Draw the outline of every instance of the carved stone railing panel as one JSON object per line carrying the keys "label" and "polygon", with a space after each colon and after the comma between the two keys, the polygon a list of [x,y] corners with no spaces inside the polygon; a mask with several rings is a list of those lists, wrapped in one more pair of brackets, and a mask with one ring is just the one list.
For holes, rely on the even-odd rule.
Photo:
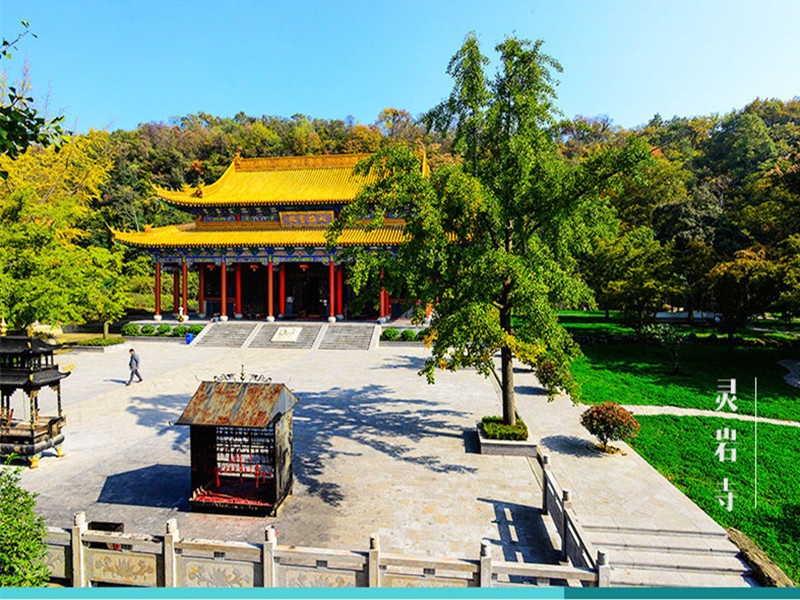
{"label": "carved stone railing panel", "polygon": [[278,577],[279,585],[286,587],[366,587],[366,574],[363,570],[359,571],[344,569],[323,568],[314,566],[280,565],[278,569]]}
{"label": "carved stone railing panel", "polygon": [[244,561],[220,560],[205,558],[187,557],[179,556],[177,560],[177,585],[181,587],[254,587],[261,584],[260,564]]}
{"label": "carved stone railing panel", "polygon": [[159,575],[163,570],[161,557],[153,554],[137,553],[91,548],[86,548],[86,576],[89,581],[95,582],[147,587],[157,587],[164,584]]}
{"label": "carved stone railing panel", "polygon": [[56,545],[48,543],[47,551],[43,562],[50,572],[52,577],[62,579],[70,579],[72,570],[71,561],[71,550],[69,546]]}

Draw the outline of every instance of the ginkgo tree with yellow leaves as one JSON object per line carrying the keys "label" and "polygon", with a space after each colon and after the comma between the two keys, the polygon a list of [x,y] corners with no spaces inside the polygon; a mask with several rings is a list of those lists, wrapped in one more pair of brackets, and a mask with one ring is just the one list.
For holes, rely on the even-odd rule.
{"label": "ginkgo tree with yellow leaves", "polygon": [[88,319],[98,319],[107,324],[123,315],[128,298],[128,278],[125,272],[140,265],[125,266],[121,249],[86,247],[81,243],[86,236],[86,221],[90,218],[92,202],[97,199],[109,175],[113,158],[109,151],[108,134],[99,132],[67,138],[61,148],[32,146],[15,158],[7,156],[0,158],[0,168],[8,174],[0,192],[0,310],[12,328],[21,330],[33,323],[81,323]]}

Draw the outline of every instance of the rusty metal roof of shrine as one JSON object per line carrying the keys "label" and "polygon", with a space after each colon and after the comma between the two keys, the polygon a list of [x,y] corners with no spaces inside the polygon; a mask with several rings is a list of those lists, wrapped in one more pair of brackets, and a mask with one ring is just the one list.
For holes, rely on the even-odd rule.
{"label": "rusty metal roof of shrine", "polygon": [[226,381],[203,381],[195,392],[176,425],[233,426],[237,427],[258,428],[265,427],[276,418],[291,410],[299,400],[283,383],[236,382]]}

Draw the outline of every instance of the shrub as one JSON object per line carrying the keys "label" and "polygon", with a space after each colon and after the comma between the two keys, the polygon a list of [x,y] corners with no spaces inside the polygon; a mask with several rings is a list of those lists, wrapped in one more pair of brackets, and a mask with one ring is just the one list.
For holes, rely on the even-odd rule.
{"label": "shrub", "polygon": [[126,336],[136,336],[140,334],[140,329],[138,324],[132,323],[126,323],[122,328],[122,334]]}
{"label": "shrub", "polygon": [[192,333],[196,335],[198,334],[203,330],[204,326],[205,325],[196,324],[188,327],[187,332]]}
{"label": "shrub", "polygon": [[481,426],[487,438],[503,440],[527,440],[528,436],[528,431],[524,421],[517,416],[516,423],[513,427],[504,424],[502,416],[487,416],[482,418]]}
{"label": "shrub", "polygon": [[400,339],[403,341],[413,341],[416,339],[417,335],[415,331],[411,329],[404,329],[400,334]]}
{"label": "shrub", "polygon": [[187,332],[188,328],[184,326],[177,326],[172,329],[171,335],[174,337],[180,337],[184,336]]}
{"label": "shrub", "polygon": [[149,324],[146,324],[141,327],[141,334],[146,335],[153,335],[155,331],[155,329],[153,325]]}
{"label": "shrub", "polygon": [[158,335],[166,336],[167,335],[171,332],[172,328],[173,327],[167,324],[160,324],[157,329]]}
{"label": "shrub", "polygon": [[640,426],[631,412],[625,409],[616,402],[607,401],[592,406],[581,415],[581,423],[590,433],[598,438],[606,451],[608,441],[625,440],[635,437],[640,430]]}
{"label": "shrub", "polygon": [[35,494],[25,490],[20,485],[20,468],[14,469],[8,467],[0,467],[0,587],[17,587],[40,586],[46,584],[49,574],[43,562],[47,547],[45,541],[46,532],[44,519],[35,513]]}
{"label": "shrub", "polygon": [[388,341],[395,341],[399,338],[400,334],[398,330],[393,328],[388,328],[382,331],[381,340]]}
{"label": "shrub", "polygon": [[127,341],[123,338],[119,337],[109,337],[107,338],[95,338],[84,340],[79,342],[78,345],[85,346],[111,346],[125,343]]}

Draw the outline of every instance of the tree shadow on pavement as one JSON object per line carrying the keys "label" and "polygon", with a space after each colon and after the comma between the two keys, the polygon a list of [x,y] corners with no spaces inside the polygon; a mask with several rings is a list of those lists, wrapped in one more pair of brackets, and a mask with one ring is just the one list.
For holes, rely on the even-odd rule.
{"label": "tree shadow on pavement", "polygon": [[[304,392],[296,387],[292,390],[301,400],[294,410],[293,456],[294,474],[297,481],[306,486],[309,492],[332,506],[339,506],[343,499],[341,485],[324,473],[326,468],[337,456],[353,455],[353,451],[343,451],[340,439],[348,440],[370,448],[403,463],[421,466],[435,473],[459,473],[467,475],[476,472],[475,468],[449,461],[446,456],[425,453],[424,439],[447,436],[463,440],[463,426],[458,423],[461,412],[443,409],[439,403],[420,399],[397,398],[390,387],[376,385],[349,388],[335,387],[322,392]],[[152,428],[158,436],[173,435],[172,449],[182,454],[189,454],[189,427],[173,426],[189,401],[190,395],[176,394],[151,397],[133,397],[127,411],[137,417],[137,425]],[[364,485],[369,485],[369,464],[364,464]]]}
{"label": "tree shadow on pavement", "polygon": [[593,444],[585,439],[575,436],[562,435],[560,434],[543,437],[540,441],[541,445],[550,451],[573,456],[593,458],[601,458],[602,456],[595,448]]}
{"label": "tree shadow on pavement", "polygon": [[[404,463],[421,466],[435,473],[458,473],[467,475],[476,472],[475,468],[449,462],[445,456],[422,453],[425,439],[445,436],[463,439],[463,427],[457,424],[458,412],[442,409],[438,403],[425,400],[390,397],[391,388],[378,385],[368,385],[358,388],[332,388],[323,392],[297,393],[301,400],[295,408],[294,437],[294,473],[298,481],[307,486],[310,492],[332,506],[339,506],[344,497],[340,485],[334,481],[325,481],[324,468],[338,456],[352,454],[342,450],[335,439],[343,439],[363,445]],[[368,473],[369,465],[365,464],[365,479],[362,485],[369,485]]]}
{"label": "tree shadow on pavement", "polygon": [[153,396],[151,397],[132,397],[131,404],[126,410],[137,417],[137,425],[147,427],[155,430],[157,436],[174,435],[172,449],[183,454],[189,454],[189,427],[172,425],[180,416],[191,398],[191,395],[179,394]]}

